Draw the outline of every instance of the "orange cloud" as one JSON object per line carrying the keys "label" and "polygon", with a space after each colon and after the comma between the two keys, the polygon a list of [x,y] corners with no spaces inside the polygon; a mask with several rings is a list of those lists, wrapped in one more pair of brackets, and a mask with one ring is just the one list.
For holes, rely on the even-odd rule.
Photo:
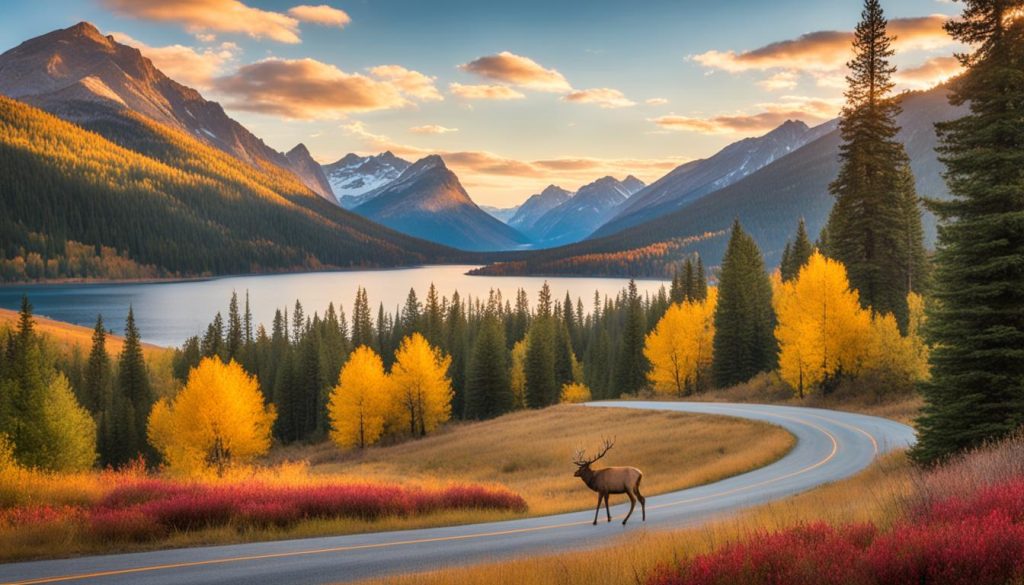
{"label": "orange cloud", "polygon": [[351,19],[345,11],[331,7],[327,5],[319,5],[315,6],[307,5],[299,5],[288,10],[289,15],[301,21],[326,26],[341,28],[350,23]]}
{"label": "orange cloud", "polygon": [[297,19],[288,15],[251,7],[237,0],[101,0],[105,6],[121,16],[157,21],[182,23],[190,33],[216,32],[244,34],[254,38],[266,38],[280,42],[294,44],[300,42]]}
{"label": "orange cloud", "polygon": [[118,42],[138,49],[153,62],[156,67],[169,77],[182,84],[201,89],[209,88],[214,77],[222,70],[224,66],[235,58],[240,51],[236,44],[225,42],[214,48],[205,48],[201,50],[177,44],[163,47],[152,47],[124,33],[112,32],[111,36]]}
{"label": "orange cloud", "polygon": [[418,134],[443,134],[455,132],[459,132],[457,128],[450,128],[434,124],[429,124],[410,128],[409,129],[410,132]]}
{"label": "orange cloud", "polygon": [[644,101],[648,105],[656,106],[665,105],[669,104],[669,100],[665,98],[650,98]]}
{"label": "orange cloud", "polygon": [[405,93],[420,100],[431,101],[440,101],[445,99],[435,86],[435,78],[416,71],[407,69],[399,65],[381,65],[370,69],[371,75],[392,82]]}
{"label": "orange cloud", "polygon": [[792,71],[780,71],[775,73],[766,79],[758,82],[759,86],[768,91],[775,91],[789,89],[793,89],[797,84],[797,74]]}
{"label": "orange cloud", "polygon": [[448,88],[452,94],[460,98],[478,100],[513,100],[526,98],[524,94],[507,86],[501,85],[466,85],[458,83],[451,83]]}
{"label": "orange cloud", "polygon": [[[831,71],[842,68],[851,57],[853,33],[848,31],[818,31],[805,34],[793,39],[780,41],[745,52],[711,50],[691,57],[695,61],[706,67],[730,72],[759,71],[778,69],[797,71]],[[949,18],[943,15],[932,15],[923,17],[891,19],[888,24],[888,33],[896,37],[892,47],[898,52],[925,49],[933,49],[954,43],[942,27]]]}
{"label": "orange cloud", "polygon": [[627,107],[635,105],[635,103],[624,96],[621,91],[609,88],[594,88],[583,90],[574,91],[561,98],[565,101],[580,103],[586,103],[595,104],[604,109],[609,109]]}
{"label": "orange cloud", "polygon": [[237,109],[277,115],[296,119],[341,118],[350,113],[399,108],[410,103],[395,84],[358,74],[345,73],[334,66],[311,59],[286,60],[273,58],[243,66],[234,74],[216,79],[213,84],[217,91],[230,97],[229,107]]}
{"label": "orange cloud", "polygon": [[808,98],[800,96],[784,96],[781,102],[758,104],[759,111],[751,114],[744,113],[712,116],[707,118],[669,115],[648,119],[663,129],[711,134],[759,134],[772,130],[788,120],[797,119],[813,124],[822,122],[835,116],[841,105],[840,100],[834,99]]}
{"label": "orange cloud", "polygon": [[894,80],[898,85],[911,89],[927,89],[958,75],[963,71],[962,65],[955,57],[946,56],[944,57],[936,57],[928,60],[919,66],[906,69],[898,70],[894,76]]}
{"label": "orange cloud", "polygon": [[504,51],[495,55],[481,57],[458,67],[463,70],[487,78],[525,88],[548,92],[565,92],[573,90],[563,75],[556,70],[546,68],[530,58]]}

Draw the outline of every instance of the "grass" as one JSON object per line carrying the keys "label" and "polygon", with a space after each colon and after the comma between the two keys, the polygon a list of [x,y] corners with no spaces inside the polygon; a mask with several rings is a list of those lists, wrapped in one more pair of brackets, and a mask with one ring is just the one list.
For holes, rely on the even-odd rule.
{"label": "grass", "polygon": [[[855,476],[782,501],[760,506],[733,517],[686,530],[643,530],[593,549],[364,581],[361,585],[460,585],[464,583],[543,585],[628,585],[685,582],[671,579],[698,563],[718,569],[719,583],[783,583],[763,574],[739,573],[739,580],[729,580],[722,561],[737,556],[753,567],[766,556],[785,562],[802,557],[799,553],[771,557],[802,534],[811,533],[815,547],[832,532],[860,539],[864,534],[859,525],[878,537],[865,559],[876,572],[866,582],[913,582],[1020,583],[1020,548],[1024,531],[1024,434],[1008,441],[972,452],[936,470],[924,471],[914,467],[901,452],[886,455]],[[825,558],[811,558],[809,567],[830,570],[837,560],[824,553]],[[824,572],[817,572],[797,583],[826,583]],[[977,575],[994,567],[1003,572],[988,580]],[[927,572],[936,568],[946,573],[938,577]],[[1002,527],[1000,534],[992,534],[992,526]],[[765,541],[780,548],[759,547]],[[778,565],[768,572],[778,577]],[[987,562],[999,555],[1000,564]]]}
{"label": "grass", "polygon": [[341,453],[329,444],[295,449],[283,449],[274,454],[275,460],[302,459],[311,461],[311,473],[378,482],[397,482],[429,480],[440,477],[469,482],[498,482],[526,499],[532,516],[591,508],[596,500],[583,483],[572,475],[575,469],[571,461],[574,448],[580,445],[592,452],[601,444],[602,437],[616,437],[615,446],[597,466],[630,465],[644,470],[643,491],[648,495],[709,483],[765,465],[784,456],[796,441],[787,431],[773,425],[734,418],[665,412],[563,405],[537,411],[522,411],[484,422],[455,424],[438,434],[420,440],[358,452]]}

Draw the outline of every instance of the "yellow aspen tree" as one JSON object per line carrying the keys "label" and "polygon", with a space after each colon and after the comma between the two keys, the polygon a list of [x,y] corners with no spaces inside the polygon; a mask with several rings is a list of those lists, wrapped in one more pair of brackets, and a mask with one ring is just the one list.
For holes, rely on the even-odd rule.
{"label": "yellow aspen tree", "polygon": [[421,334],[415,333],[403,339],[395,355],[395,362],[392,367],[390,377],[393,396],[393,406],[394,428],[407,430],[412,436],[424,436],[449,419],[451,414],[452,386],[447,374],[451,358],[442,354],[440,350],[431,346]]}
{"label": "yellow aspen tree", "polygon": [[590,401],[593,398],[589,387],[580,383],[574,382],[564,384],[561,391],[560,402],[565,403],[582,403]]}
{"label": "yellow aspen tree", "polygon": [[195,368],[190,371],[187,384],[174,399],[163,399],[155,404],[148,419],[148,437],[150,442],[161,454],[172,471],[188,474],[201,474],[213,468],[220,475],[232,464],[248,461],[267,452],[271,445],[271,431],[276,414],[272,405],[266,406],[256,380],[250,376],[233,360],[226,364],[216,358],[206,358]]}
{"label": "yellow aspen tree", "polygon": [[816,251],[800,271],[796,279],[778,285],[776,302],[777,324],[775,333],[779,346],[779,369],[781,377],[803,397],[808,390],[817,388],[840,373],[857,374],[869,355],[872,332],[870,313],[860,307],[857,291],[851,291],[845,268],[841,263],[826,258]]}
{"label": "yellow aspen tree", "polygon": [[714,316],[717,299],[717,288],[710,288],[706,298],[701,301],[688,301],[671,305],[655,328],[646,338],[644,353],[651,365],[647,376],[656,393],[683,396],[702,389],[708,376],[712,360],[714,337]]}
{"label": "yellow aspen tree", "polygon": [[515,400],[516,408],[526,408],[525,391],[526,383],[525,366],[525,362],[527,350],[528,338],[525,338],[515,343],[511,352],[511,360],[510,383]]}
{"label": "yellow aspen tree", "polygon": [[381,357],[368,346],[360,346],[352,352],[340,373],[338,383],[333,389],[328,400],[328,414],[331,426],[330,437],[339,447],[346,448],[353,447],[364,448],[377,442],[383,433],[389,405],[389,383]]}

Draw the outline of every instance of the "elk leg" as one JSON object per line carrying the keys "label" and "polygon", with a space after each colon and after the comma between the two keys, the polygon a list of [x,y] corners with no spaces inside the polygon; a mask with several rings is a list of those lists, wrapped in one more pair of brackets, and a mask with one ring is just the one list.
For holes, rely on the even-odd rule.
{"label": "elk leg", "polygon": [[645,503],[646,499],[639,491],[639,483],[635,489],[635,493],[641,504],[642,510],[642,521],[646,521]]}
{"label": "elk leg", "polygon": [[611,522],[612,519],[610,513],[609,504],[610,494],[605,494],[604,496],[604,500],[608,522]]}
{"label": "elk leg", "polygon": [[626,490],[625,494],[629,497],[631,504],[630,509],[622,523],[624,526],[635,509],[636,499],[631,490]]}
{"label": "elk leg", "polygon": [[593,525],[597,525],[597,521],[603,496],[603,494],[599,493],[598,495],[598,499],[597,506],[595,512],[595,518],[593,522]]}

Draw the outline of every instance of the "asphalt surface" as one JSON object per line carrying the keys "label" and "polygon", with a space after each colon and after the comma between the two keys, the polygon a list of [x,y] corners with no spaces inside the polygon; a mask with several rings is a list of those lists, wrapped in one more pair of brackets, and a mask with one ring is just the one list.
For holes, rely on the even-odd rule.
{"label": "asphalt surface", "polygon": [[[747,507],[786,497],[852,475],[868,466],[877,455],[913,444],[915,434],[910,427],[890,420],[852,413],[796,407],[742,404],[620,401],[590,404],[594,407],[653,409],[732,416],[768,422],[784,427],[798,438],[795,446],[786,456],[768,466],[711,484],[647,498],[647,522],[641,522],[639,504],[628,524],[600,522],[593,527],[593,510],[492,523],[365,534],[73,558],[0,565],[0,583],[63,583],[147,585],[192,584],[296,585],[333,583],[596,546],[623,534],[653,528],[691,526]],[[613,517],[621,520],[628,508],[628,502],[612,507]],[[581,484],[581,499],[589,505],[597,501]],[[566,464],[566,481],[574,481],[571,464]]]}

